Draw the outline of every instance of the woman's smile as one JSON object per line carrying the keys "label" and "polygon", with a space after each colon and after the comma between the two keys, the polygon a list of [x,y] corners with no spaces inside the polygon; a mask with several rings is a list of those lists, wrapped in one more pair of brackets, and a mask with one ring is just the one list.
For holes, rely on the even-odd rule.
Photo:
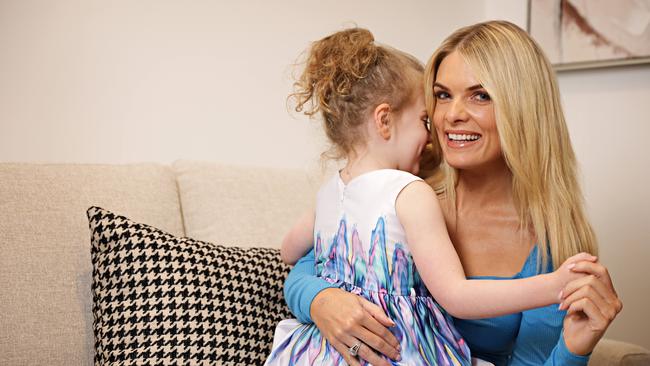
{"label": "woman's smile", "polygon": [[478,144],[481,138],[481,134],[463,130],[450,130],[445,132],[446,145],[451,148],[467,148]]}

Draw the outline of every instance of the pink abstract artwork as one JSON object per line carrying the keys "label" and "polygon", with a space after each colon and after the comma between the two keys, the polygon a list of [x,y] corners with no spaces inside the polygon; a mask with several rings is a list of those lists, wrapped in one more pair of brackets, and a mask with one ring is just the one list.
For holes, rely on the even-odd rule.
{"label": "pink abstract artwork", "polygon": [[593,67],[650,62],[650,0],[530,0],[529,9],[529,32],[543,48],[550,60],[558,70],[589,67]]}

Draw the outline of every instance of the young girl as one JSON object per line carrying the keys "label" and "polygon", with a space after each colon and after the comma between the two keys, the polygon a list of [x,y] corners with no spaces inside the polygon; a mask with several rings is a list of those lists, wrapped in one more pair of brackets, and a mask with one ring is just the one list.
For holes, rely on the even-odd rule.
{"label": "young girl", "polygon": [[[555,272],[525,279],[505,281],[467,280],[446,229],[444,219],[434,191],[417,176],[421,156],[432,139],[424,99],[422,65],[413,57],[395,49],[375,44],[371,33],[363,29],[353,28],[333,34],[313,44],[303,74],[296,84],[297,110],[310,115],[321,112],[327,135],[333,146],[330,155],[347,160],[344,168],[322,186],[317,196],[315,211],[304,216],[285,237],[281,251],[283,261],[293,264],[313,246],[315,253],[317,274],[340,287],[378,304],[395,323],[392,331],[400,343],[401,360],[392,361],[397,365],[471,365],[469,348],[454,328],[449,314],[462,318],[493,317],[559,302],[559,293],[565,284],[579,275],[570,270],[574,261],[595,259],[587,254],[580,254],[569,259]],[[321,335],[316,326],[286,319],[278,325],[272,352],[265,365],[343,365],[346,360]],[[347,357],[354,357],[367,346],[351,338]],[[476,92],[481,97],[488,94],[480,86]]]}

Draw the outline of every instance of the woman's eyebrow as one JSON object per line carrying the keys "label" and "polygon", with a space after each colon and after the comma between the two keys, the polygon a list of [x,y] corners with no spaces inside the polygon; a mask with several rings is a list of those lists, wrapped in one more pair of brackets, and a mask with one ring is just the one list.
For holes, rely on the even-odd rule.
{"label": "woman's eyebrow", "polygon": [[[483,86],[480,84],[476,84],[465,89],[468,91],[473,91],[479,89],[483,89]],[[438,82],[434,82],[433,87],[438,87],[442,89],[448,90],[449,88],[442,84]]]}

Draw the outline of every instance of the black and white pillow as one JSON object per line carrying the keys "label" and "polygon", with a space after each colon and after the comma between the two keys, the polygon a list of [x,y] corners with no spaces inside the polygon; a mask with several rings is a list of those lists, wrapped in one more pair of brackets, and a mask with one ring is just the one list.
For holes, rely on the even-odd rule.
{"label": "black and white pillow", "polygon": [[179,238],[150,226],[137,223],[97,207],[91,207],[88,211],[92,245],[93,281],[92,285],[96,365],[113,364],[186,364],[261,365],[270,352],[274,329],[278,321],[291,317],[282,297],[282,284],[290,268],[281,262],[278,249],[226,247],[187,238]]}

